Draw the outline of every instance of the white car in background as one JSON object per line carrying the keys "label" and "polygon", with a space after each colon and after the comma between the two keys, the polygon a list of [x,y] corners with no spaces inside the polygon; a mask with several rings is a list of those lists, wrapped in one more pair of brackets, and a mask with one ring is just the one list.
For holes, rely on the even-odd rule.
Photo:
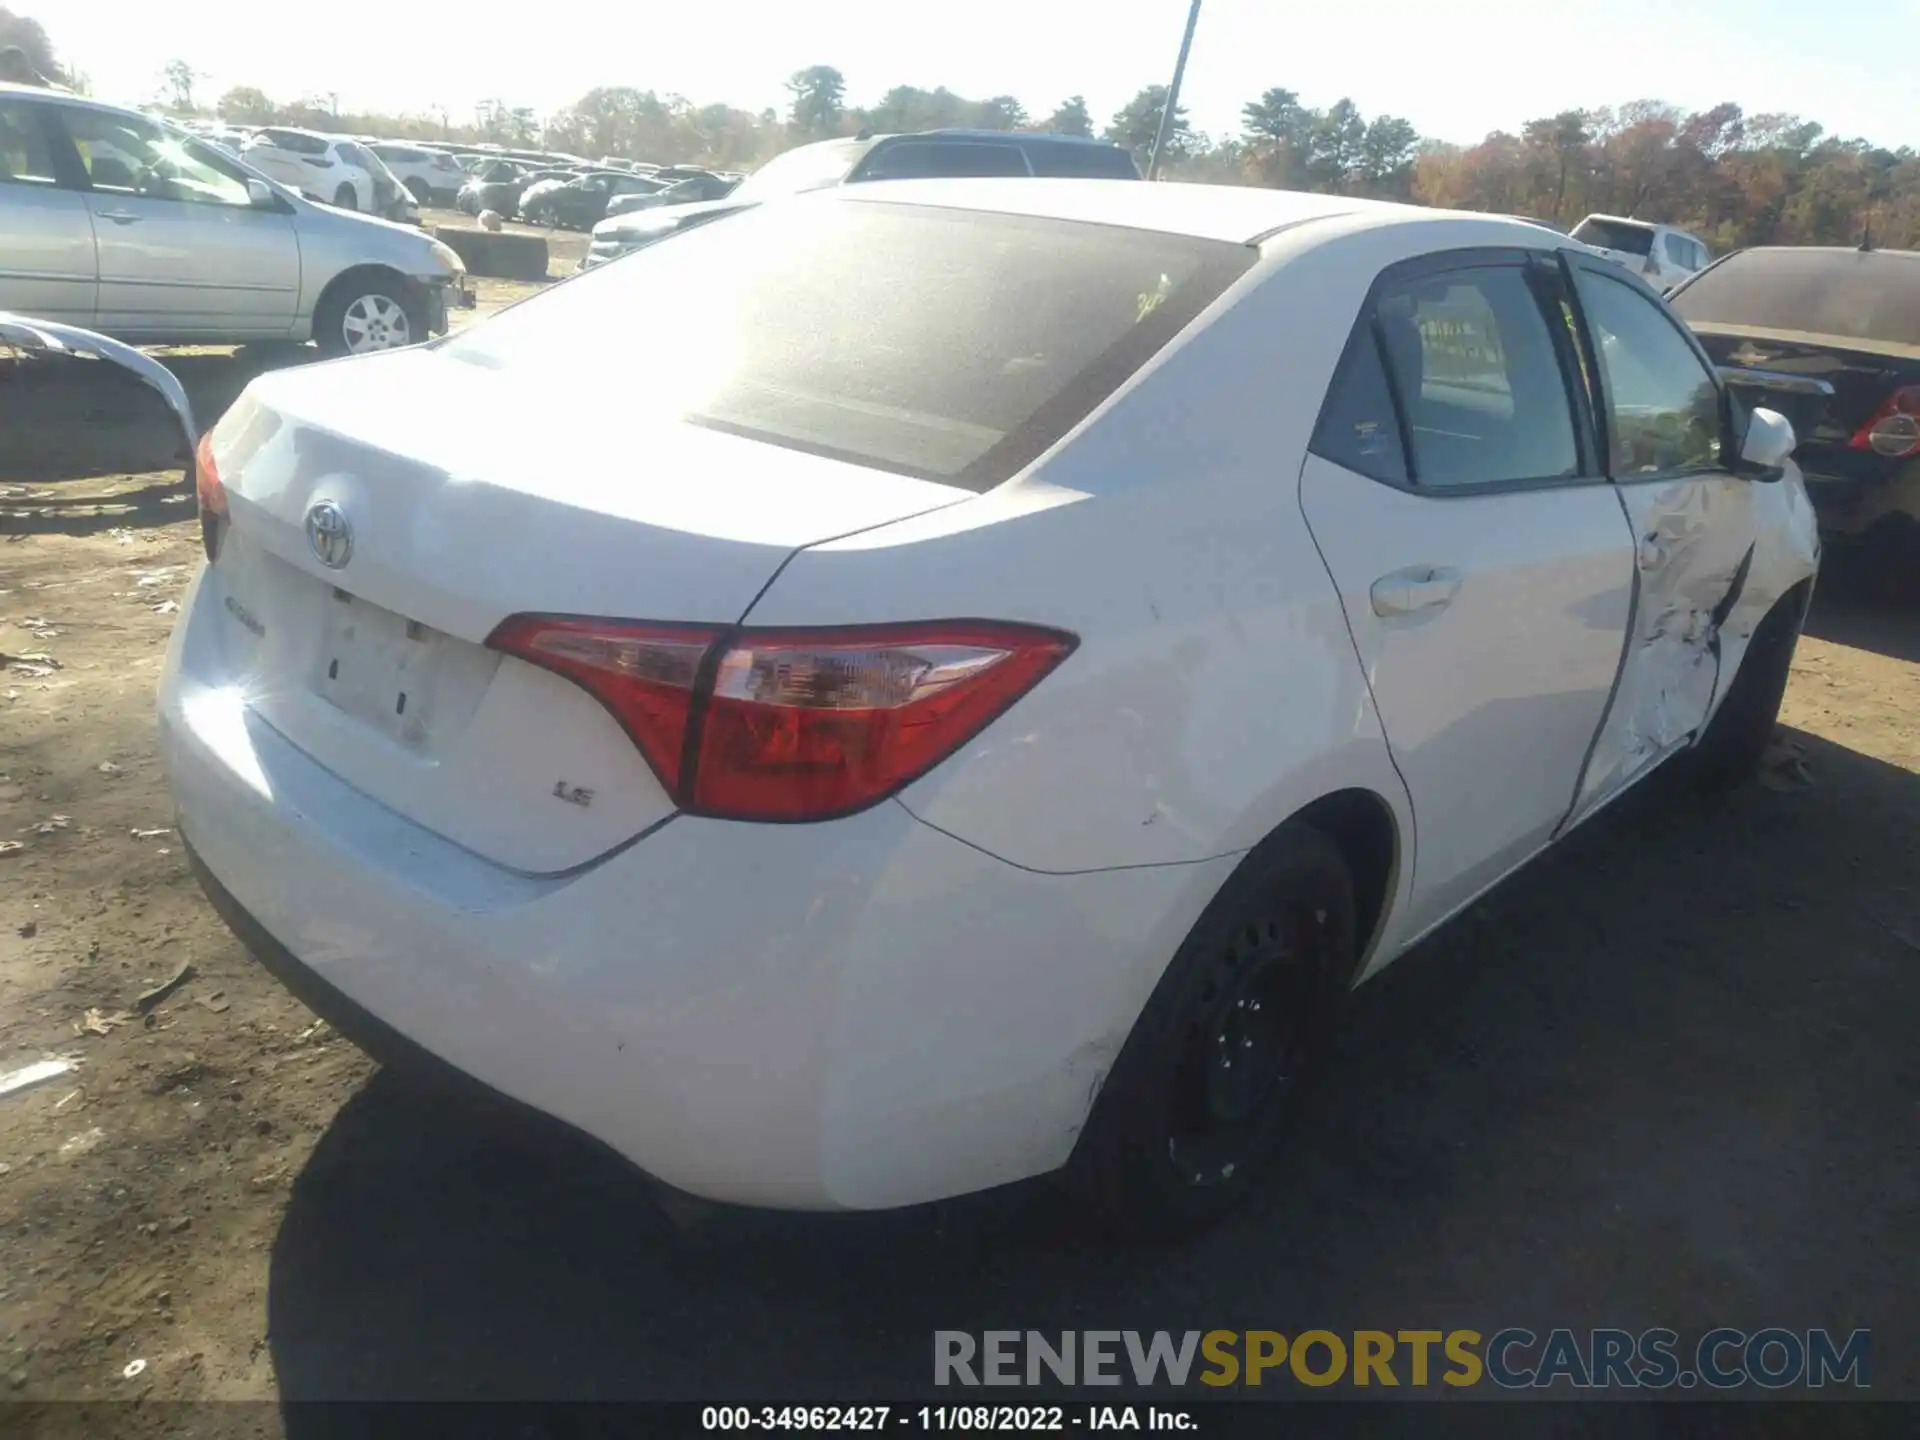
{"label": "white car in background", "polygon": [[1570,231],[1572,237],[1643,277],[1654,288],[1664,294],[1711,263],[1711,252],[1704,242],[1689,232],[1666,225],[1610,215],[1596,214],[1588,216]]}
{"label": "white car in background", "polygon": [[239,156],[245,163],[309,198],[344,209],[378,214],[392,204],[393,196],[380,196],[372,154],[355,141],[290,127],[264,127],[254,132]]}
{"label": "white car in background", "polygon": [[[1814,525],[1785,419],[1732,404],[1700,346],[1645,283],[1537,225],[1313,193],[1026,178],[850,184],[750,208],[572,280],[429,348],[259,377],[200,445],[198,479],[208,560],[185,600],[158,696],[162,745],[183,838],[215,907],[289,988],[375,1052],[436,1060],[595,1136],[679,1191],[753,1205],[842,1210],[919,1203],[1062,1169],[1097,1213],[1131,1228],[1175,1229],[1215,1218],[1257,1178],[1346,991],[1676,756],[1704,780],[1752,773],[1770,736],[1817,565]],[[571,416],[619,412],[629,441],[616,456]],[[506,428],[422,426],[431,412],[515,415]],[[654,344],[608,318],[644,315]]]}
{"label": "white car in background", "polygon": [[451,205],[467,177],[452,155],[447,152],[395,141],[375,141],[366,143],[366,149],[382,162],[419,205]]}

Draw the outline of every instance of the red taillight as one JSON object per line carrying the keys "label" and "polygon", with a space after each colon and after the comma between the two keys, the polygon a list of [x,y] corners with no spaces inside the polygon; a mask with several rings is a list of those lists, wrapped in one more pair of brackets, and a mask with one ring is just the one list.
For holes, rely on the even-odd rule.
{"label": "red taillight", "polygon": [[1077,643],[1069,634],[1033,626],[991,621],[927,622],[812,631],[639,624],[558,617],[515,616],[496,629],[488,644],[574,680],[595,696],[618,719],[678,806],[698,814],[743,820],[810,821],[843,816],[883,800],[963,746],[1064,659]]}
{"label": "red taillight", "polygon": [[1850,440],[1849,447],[1858,450],[1869,450],[1889,458],[1906,458],[1920,453],[1920,385],[1896,389]]}
{"label": "red taillight", "polygon": [[201,436],[195,451],[195,485],[205,553],[210,562],[216,560],[220,544],[221,528],[228,515],[227,497],[213,458],[210,432]]}

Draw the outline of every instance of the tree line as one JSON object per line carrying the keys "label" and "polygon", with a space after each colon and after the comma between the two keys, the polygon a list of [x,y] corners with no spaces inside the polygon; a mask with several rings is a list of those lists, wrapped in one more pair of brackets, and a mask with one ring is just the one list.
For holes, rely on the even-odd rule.
{"label": "tree line", "polygon": [[[1244,104],[1237,133],[1211,136],[1194,130],[1182,106],[1170,125],[1162,169],[1164,178],[1341,193],[1527,216],[1566,228],[1592,212],[1639,216],[1688,227],[1718,251],[1754,244],[1834,244],[1858,241],[1865,226],[1884,247],[1920,248],[1920,154],[1829,134],[1817,123],[1786,113],[1747,114],[1732,102],[1694,113],[1651,99],[1598,110],[1567,110],[1465,147],[1423,137],[1401,116],[1365,116],[1350,98],[1316,109],[1291,90],[1275,87]],[[598,87],[549,115],[496,98],[457,118],[443,108],[402,115],[341,111],[334,95],[275,100],[256,87],[233,86],[208,104],[192,65],[177,59],[165,66],[156,102],[177,115],[213,114],[236,124],[282,124],[402,138],[540,146],[580,154],[748,169],[793,145],[830,137],[959,126],[1099,136],[1129,148],[1144,165],[1167,101],[1166,86],[1146,85],[1102,125],[1078,94],[1039,114],[1009,94],[973,100],[942,87],[895,86],[870,105],[850,105],[843,73],[829,65],[810,66],[789,77],[787,106],[754,111],[626,86]],[[0,7],[0,45],[21,44],[45,73],[85,84],[70,68],[62,70],[41,26]]]}

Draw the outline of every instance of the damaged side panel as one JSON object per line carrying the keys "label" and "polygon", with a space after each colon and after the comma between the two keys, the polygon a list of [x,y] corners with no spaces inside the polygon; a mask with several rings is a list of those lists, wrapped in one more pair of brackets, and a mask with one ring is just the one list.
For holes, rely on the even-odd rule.
{"label": "damaged side panel", "polygon": [[1683,747],[1704,726],[1726,678],[1730,678],[1739,657],[1727,655],[1721,635],[1744,597],[1754,565],[1756,525],[1753,482],[1722,474],[1620,486],[1617,494],[1637,539],[1634,606],[1615,692],[1584,769],[1563,832],[1608,801],[1661,760]]}

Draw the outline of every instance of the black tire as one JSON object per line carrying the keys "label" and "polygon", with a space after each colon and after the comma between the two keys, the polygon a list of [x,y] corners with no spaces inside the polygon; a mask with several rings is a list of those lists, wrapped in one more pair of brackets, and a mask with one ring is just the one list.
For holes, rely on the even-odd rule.
{"label": "black tire", "polygon": [[[380,350],[428,340],[427,309],[415,287],[394,275],[370,271],[349,273],[331,286],[315,310],[314,337],[322,353],[331,357],[357,353],[376,353]],[[350,320],[363,327],[370,314],[385,315],[395,308],[407,323],[404,339],[394,332],[388,345],[356,349]]]}
{"label": "black tire", "polygon": [[419,206],[425,207],[430,205],[432,201],[432,194],[431,189],[426,182],[417,177],[412,177],[403,182],[405,187]]}
{"label": "black tire", "polygon": [[1797,587],[1779,600],[1756,629],[1727,694],[1687,759],[1691,777],[1701,789],[1729,789],[1755,777],[1774,731],[1810,596],[1806,587]]}
{"label": "black tire", "polygon": [[1067,1170],[1066,1182],[1108,1232],[1136,1239],[1169,1238],[1211,1224],[1228,1212],[1255,1185],[1326,1050],[1355,967],[1356,931],[1352,878],[1336,845],[1316,828],[1296,823],[1280,829],[1243,862],[1197,923],[1150,997],[1102,1091]]}
{"label": "black tire", "polygon": [[357,194],[353,186],[349,184],[343,183],[336,190],[333,201],[334,207],[349,210],[358,210]]}

